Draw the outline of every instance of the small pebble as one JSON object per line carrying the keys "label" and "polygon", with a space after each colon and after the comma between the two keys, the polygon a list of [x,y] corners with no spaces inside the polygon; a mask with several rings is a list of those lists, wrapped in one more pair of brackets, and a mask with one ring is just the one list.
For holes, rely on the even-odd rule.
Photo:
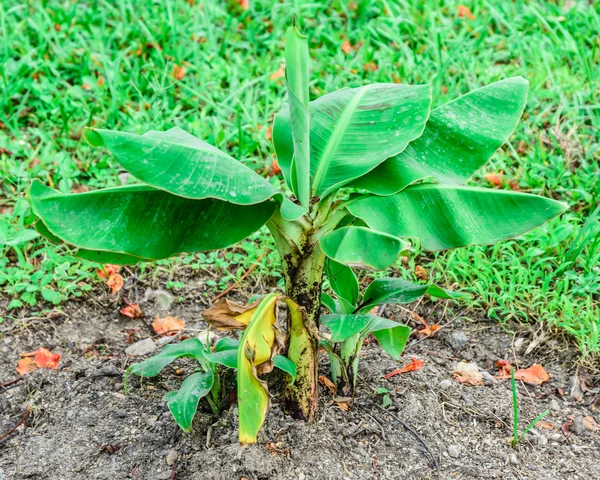
{"label": "small pebble", "polygon": [[439,388],[443,389],[447,389],[451,387],[452,386],[452,382],[450,379],[446,379],[439,382]]}
{"label": "small pebble", "polygon": [[571,447],[571,451],[576,454],[579,454],[583,453],[583,449],[581,446],[574,444],[572,444]]}
{"label": "small pebble", "polygon": [[536,438],[536,441],[539,446],[544,446],[548,445],[548,440],[546,436],[542,435],[538,435]]}
{"label": "small pebble", "polygon": [[135,343],[126,348],[125,351],[126,354],[132,356],[142,356],[148,354],[152,352],[157,348],[154,342],[150,338],[146,338]]}
{"label": "small pebble", "polygon": [[171,449],[168,454],[166,458],[166,462],[168,466],[170,466],[174,465],[178,458],[178,451],[175,449]]}
{"label": "small pebble", "polygon": [[460,349],[465,347],[469,343],[469,339],[464,332],[459,330],[460,331],[454,331],[449,335],[448,340],[451,346],[456,349]]}
{"label": "small pebble", "polygon": [[509,458],[511,465],[517,465],[518,463],[517,455],[513,453],[514,454],[510,454]]}
{"label": "small pebble", "polygon": [[582,435],[586,430],[584,419],[582,415],[576,415],[573,420],[573,424],[571,428],[571,429],[574,433],[578,435]]}
{"label": "small pebble", "polygon": [[558,402],[554,399],[552,399],[549,404],[549,409],[553,411],[560,411],[561,409],[561,408]]}
{"label": "small pebble", "polygon": [[461,451],[461,449],[459,445],[449,445],[448,448],[448,455],[452,458],[459,458]]}

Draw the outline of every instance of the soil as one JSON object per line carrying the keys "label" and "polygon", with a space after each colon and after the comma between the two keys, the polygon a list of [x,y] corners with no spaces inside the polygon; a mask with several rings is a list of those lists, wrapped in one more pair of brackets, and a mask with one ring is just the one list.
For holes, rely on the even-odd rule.
{"label": "soil", "polygon": [[[433,338],[412,342],[400,363],[391,359],[371,340],[362,350],[357,395],[345,404],[321,385],[319,418],[313,425],[291,419],[281,411],[278,375],[271,375],[272,406],[256,445],[242,448],[237,443],[235,403],[219,418],[214,418],[203,401],[191,434],[185,434],[176,425],[162,398],[166,391],[176,387],[191,366],[181,362],[154,379],[130,378],[128,395],[124,395],[123,372],[135,359],[123,353],[131,342],[154,335],[142,321],[121,317],[113,298],[95,289],[87,298],[74,300],[43,320],[28,317],[2,326],[0,341],[0,384],[15,379],[18,355],[43,346],[62,355],[58,370],[41,369],[26,375],[22,381],[0,388],[0,436],[11,430],[30,409],[26,421],[0,441],[0,479],[112,479],[212,479],[216,480],[311,479],[579,479],[600,478],[600,431],[595,431],[593,420],[600,424],[600,381],[579,364],[576,350],[558,338],[548,338],[528,355],[524,353],[533,336],[530,328],[514,325],[512,336],[477,312],[451,317],[444,302],[421,305],[416,311],[431,324],[445,325]],[[541,363],[550,375],[550,381],[540,386],[519,383],[521,428],[545,409],[551,410],[542,428],[535,428],[514,450],[505,442],[512,432],[512,406],[510,381],[494,379],[496,359],[516,360],[521,367]],[[207,302],[202,279],[186,280],[186,291],[167,311],[187,322],[187,334],[205,336],[206,325],[199,315]],[[451,378],[455,364],[464,360],[477,363],[480,369],[489,372],[481,386],[466,386]],[[409,362],[412,355],[425,361],[423,369],[386,379],[382,376]],[[147,319],[161,312],[153,300],[139,301]],[[387,308],[385,315],[406,323],[410,314],[406,310]],[[384,409],[378,388],[388,389],[391,405]],[[328,375],[327,357],[322,353],[321,374]]]}

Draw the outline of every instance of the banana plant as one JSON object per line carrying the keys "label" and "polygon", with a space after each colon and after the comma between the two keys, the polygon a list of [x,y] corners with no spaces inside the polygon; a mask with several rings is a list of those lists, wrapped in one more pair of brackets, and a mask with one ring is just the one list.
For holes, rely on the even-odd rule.
{"label": "banana plant", "polygon": [[291,380],[295,379],[296,369],[294,364],[284,356],[277,353],[279,349],[275,342],[276,329],[274,325],[277,294],[271,294],[249,309],[242,307],[245,313],[237,317],[240,329],[247,328],[241,340],[225,337],[220,339],[211,351],[209,342],[204,343],[197,338],[190,338],[179,343],[165,346],[160,353],[141,362],[132,365],[127,369],[126,378],[132,373],[142,377],[155,377],[168,365],[180,358],[190,358],[196,360],[198,366],[195,371],[183,381],[179,390],[171,391],[166,394],[164,399],[178,425],[186,432],[191,432],[193,419],[201,399],[205,397],[214,415],[220,414],[222,408],[225,390],[222,377],[221,366],[237,370],[238,399],[239,409],[239,437],[241,443],[254,443],[269,404],[268,390],[265,383],[258,378],[259,374],[267,373],[275,366],[289,375]]}
{"label": "banana plant", "polygon": [[525,106],[529,82],[520,77],[506,79],[477,89],[431,111],[431,86],[379,83],[344,89],[310,100],[308,39],[293,24],[285,35],[287,99],[273,121],[273,142],[286,185],[279,188],[226,153],[178,128],[164,132],[150,131],[142,135],[94,128],[85,129],[84,136],[92,146],[105,148],[140,183],[76,194],[62,194],[34,181],[28,195],[41,235],[73,246],[78,256],[102,262],[128,264],[156,260],[186,252],[196,252],[229,247],[265,225],[273,235],[281,260],[286,296],[299,307],[295,315],[290,308],[284,350],[297,369],[295,380],[288,376],[283,406],[295,417],[312,420],[317,410],[319,332],[323,275],[326,257],[350,268],[384,269],[394,264],[400,254],[409,250],[409,241],[416,239],[424,249],[433,251],[470,245],[490,244],[519,236],[565,211],[565,204],[542,196],[463,185],[511,135]]}
{"label": "banana plant", "polygon": [[329,356],[332,379],[343,396],[349,397],[354,395],[359,364],[359,355],[366,337],[372,333],[381,347],[394,359],[398,360],[404,349],[411,332],[410,328],[372,313],[378,307],[388,304],[405,304],[414,302],[427,294],[431,297],[456,300],[465,297],[463,293],[451,291],[432,284],[428,285],[415,284],[399,278],[379,278],[370,283],[362,297],[359,296],[359,284],[352,269],[331,259],[326,259],[325,270],[329,282],[329,286],[335,295],[335,299],[326,293],[322,293],[322,305],[332,313],[321,316],[320,323],[330,330],[330,338],[321,338],[320,343]]}

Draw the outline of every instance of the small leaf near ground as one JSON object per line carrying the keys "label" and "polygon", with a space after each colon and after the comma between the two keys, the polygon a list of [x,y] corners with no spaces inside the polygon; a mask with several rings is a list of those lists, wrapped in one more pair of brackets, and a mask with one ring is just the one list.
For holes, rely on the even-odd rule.
{"label": "small leaf near ground", "polygon": [[124,307],[120,309],[120,313],[125,316],[133,319],[136,318],[141,318],[142,316],[142,312],[138,304],[136,303],[129,303]]}
{"label": "small leaf near ground", "polygon": [[56,354],[44,348],[38,348],[37,350],[32,352],[21,354],[22,359],[18,361],[17,368],[17,372],[22,375],[31,372],[40,368],[45,368],[56,369],[61,358],[61,354]]}
{"label": "small leaf near ground", "polygon": [[466,385],[470,385],[474,386],[483,384],[483,375],[479,371],[477,364],[473,362],[461,362],[457,364],[452,373],[453,378],[459,382]]}
{"label": "small leaf near ground", "polygon": [[[549,380],[549,376],[543,367],[539,364],[535,364],[526,369],[520,369],[515,371],[515,380],[520,380],[527,383],[539,385]],[[500,375],[495,377],[499,379],[506,379],[510,377],[511,364],[505,360],[497,360],[496,365],[499,370]]]}
{"label": "small leaf near ground", "polygon": [[406,373],[419,370],[424,366],[424,361],[419,359],[413,356],[411,362],[405,366],[399,369],[393,371],[383,376],[386,379],[399,374]]}
{"label": "small leaf near ground", "polygon": [[156,317],[153,321],[152,326],[156,334],[161,335],[159,334],[174,335],[181,330],[185,329],[186,325],[184,321],[181,320],[170,315],[163,318]]}
{"label": "small leaf near ground", "polygon": [[328,389],[331,394],[334,395],[337,393],[337,388],[333,382],[328,378],[324,376],[320,375],[322,376],[319,376],[319,382]]}

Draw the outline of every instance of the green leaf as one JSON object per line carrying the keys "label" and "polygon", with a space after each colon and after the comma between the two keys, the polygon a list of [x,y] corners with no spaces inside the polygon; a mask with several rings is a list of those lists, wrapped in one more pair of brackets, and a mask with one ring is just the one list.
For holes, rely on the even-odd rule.
{"label": "green leaf", "polygon": [[335,292],[340,300],[340,306],[344,309],[344,313],[351,313],[356,306],[359,293],[358,282],[351,268],[341,264],[331,259],[326,259],[325,264],[325,271],[328,278],[331,289]]}
{"label": "green leaf", "polygon": [[402,251],[406,251],[410,245],[397,237],[362,227],[344,227],[333,231],[322,237],[320,241],[323,252],[330,258],[341,264],[356,268],[368,268],[376,270],[383,270],[394,264]]}
{"label": "green leaf", "polygon": [[307,37],[301,35],[295,25],[287,29],[285,50],[286,66],[286,78],[288,90],[288,99],[290,114],[290,127],[294,148],[293,171],[294,177],[293,182],[294,190],[300,202],[304,207],[308,208],[310,196],[310,115],[308,107],[309,103],[309,58]]}
{"label": "green leaf", "polygon": [[375,317],[375,318],[369,327],[369,332],[372,332],[375,337],[382,348],[387,353],[394,359],[398,360],[405,347],[411,332],[409,327],[387,319],[379,317]]}
{"label": "green leaf", "polygon": [[[239,205],[213,199],[193,200],[181,197],[143,185],[118,187],[77,194],[61,194],[45,186],[38,181],[34,181],[28,193],[29,199],[35,214],[40,217],[51,234],[80,249],[119,253],[137,257],[135,263],[141,259],[157,260],[183,252],[197,252],[222,248],[234,244],[260,228],[270,217],[275,207],[271,202],[249,205]],[[86,253],[86,258],[93,259],[94,255]]]}
{"label": "green leaf", "polygon": [[237,349],[225,349],[227,350],[215,351],[214,353],[206,354],[205,353],[205,357],[209,362],[221,364],[229,368],[236,369],[237,367]]}
{"label": "green leaf", "polygon": [[338,313],[338,308],[334,299],[329,295],[325,293],[321,293],[321,300],[322,306],[324,306],[332,313]]}
{"label": "green leaf", "polygon": [[411,331],[409,327],[387,319],[368,314],[352,314],[348,315],[333,314],[321,316],[321,323],[327,327],[331,332],[331,336],[330,341],[334,343],[342,342],[358,334],[358,341],[357,346],[360,347],[361,343],[361,338],[372,332],[384,350],[391,356],[396,359],[398,358],[404,349]]}
{"label": "green leaf", "polygon": [[321,316],[320,323],[328,328],[331,333],[330,341],[333,343],[339,343],[361,332],[369,325],[372,320],[373,315],[363,314],[365,315],[347,314],[328,314]]}
{"label": "green leaf", "polygon": [[411,303],[417,300],[427,293],[433,297],[448,299],[455,299],[464,298],[466,295],[460,292],[453,292],[435,285],[424,285],[416,284],[397,278],[391,278],[387,277],[377,279],[369,284],[363,298],[361,311],[368,311],[376,306],[386,304],[402,304]]}
{"label": "green leaf", "polygon": [[490,244],[518,236],[542,224],[566,210],[566,204],[543,197],[516,192],[468,187],[458,187],[428,184],[411,186],[396,195],[384,197],[370,196],[358,200],[347,207],[352,214],[363,219],[371,228],[399,237],[417,237],[426,250],[439,250],[470,245]]}
{"label": "green leaf", "polygon": [[129,367],[130,372],[140,376],[149,377],[153,377],[157,375],[168,365],[177,359],[183,357],[191,358],[203,363],[205,348],[200,339],[192,338],[183,341],[177,344],[170,344],[164,347],[160,353],[139,363],[134,364]]}
{"label": "green leaf", "polygon": [[41,294],[42,296],[45,300],[50,302],[56,304],[60,303],[62,297],[59,293],[54,290],[45,288],[41,288]]}
{"label": "green leaf", "polygon": [[197,410],[198,404],[200,399],[208,394],[212,388],[214,381],[214,374],[210,371],[195,373],[186,378],[178,391],[173,391],[166,394],[164,398],[167,402],[167,405],[179,426],[187,433],[191,432],[192,428],[192,422]]}
{"label": "green leaf", "polygon": [[99,129],[86,129],[83,134],[92,147],[104,145],[120,164],[133,175],[149,185],[176,195],[190,199],[216,199],[240,205],[250,205],[261,204],[272,198],[282,204],[281,213],[287,219],[292,220],[301,216],[306,209],[292,203],[280,191],[251,169],[215,147],[191,135],[179,128],[174,128],[165,132],[149,131],[143,135]]}
{"label": "green leaf", "polygon": [[[310,103],[310,134],[312,190],[314,194],[323,196],[367,173],[388,158],[403,151],[407,144],[421,135],[428,117],[430,102],[430,87],[426,85],[414,86],[391,84],[374,84],[352,89],[343,89],[321,97]],[[285,176],[289,179],[292,162],[290,140],[290,109],[285,105],[275,118],[273,136],[280,166]]]}
{"label": "green leaf", "polygon": [[229,350],[236,350],[239,346],[239,340],[234,338],[225,337],[217,341],[214,348],[215,352],[219,352]]}
{"label": "green leaf", "polygon": [[387,160],[366,175],[356,180],[351,186],[368,190],[379,195],[393,194],[421,179],[432,177],[442,183],[462,184],[487,162],[496,150],[507,140],[514,130],[522,114],[527,99],[528,81],[520,77],[514,77],[497,82],[473,91],[446,104],[432,111],[422,136],[408,145],[403,152]]}
{"label": "green leaf", "polygon": [[30,229],[22,228],[17,231],[10,234],[6,231],[4,229],[0,229],[0,246],[16,246],[23,243],[28,242],[40,236],[36,230]]}
{"label": "green leaf", "polygon": [[293,362],[283,355],[277,355],[272,358],[274,366],[290,375],[291,379],[291,383],[295,383],[296,373],[296,366],[294,362]]}

